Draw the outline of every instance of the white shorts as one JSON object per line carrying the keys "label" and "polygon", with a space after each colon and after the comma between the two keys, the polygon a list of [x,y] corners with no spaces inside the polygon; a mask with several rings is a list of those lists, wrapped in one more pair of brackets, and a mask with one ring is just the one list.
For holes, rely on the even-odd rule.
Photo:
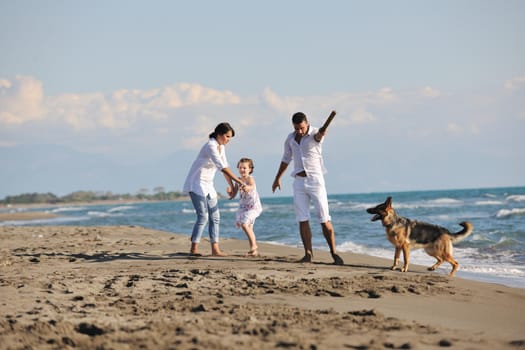
{"label": "white shorts", "polygon": [[331,219],[329,212],[328,202],[326,190],[323,178],[311,177],[302,177],[296,176],[293,184],[294,188],[294,206],[297,222],[310,221],[310,204],[312,204],[318,219],[319,223],[324,223],[330,221]]}

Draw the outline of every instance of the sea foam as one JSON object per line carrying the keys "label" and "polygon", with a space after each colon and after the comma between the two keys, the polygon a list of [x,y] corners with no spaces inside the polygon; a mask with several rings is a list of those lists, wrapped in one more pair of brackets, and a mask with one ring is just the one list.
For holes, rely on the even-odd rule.
{"label": "sea foam", "polygon": [[525,208],[515,208],[511,209],[500,209],[496,215],[497,218],[508,218],[506,217],[516,216],[525,215]]}

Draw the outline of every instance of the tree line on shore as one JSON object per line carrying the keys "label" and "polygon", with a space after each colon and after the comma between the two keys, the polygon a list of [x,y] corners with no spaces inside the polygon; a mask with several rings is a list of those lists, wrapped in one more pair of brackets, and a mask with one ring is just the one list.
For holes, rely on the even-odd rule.
{"label": "tree line on shore", "polygon": [[111,192],[82,191],[78,191],[62,196],[58,196],[52,193],[27,193],[11,196],[6,196],[0,203],[4,205],[23,204],[55,204],[81,202],[110,201],[117,201],[150,200],[154,201],[175,200],[186,197],[179,191],[171,191],[167,192],[161,187],[157,187],[151,195],[147,189],[140,189],[137,194],[115,194]]}

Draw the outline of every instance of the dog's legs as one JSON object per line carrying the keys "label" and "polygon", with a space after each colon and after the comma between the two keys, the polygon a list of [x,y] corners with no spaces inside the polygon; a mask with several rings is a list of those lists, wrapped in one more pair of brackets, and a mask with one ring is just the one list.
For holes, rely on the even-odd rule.
{"label": "dog's legs", "polygon": [[409,246],[408,244],[404,244],[402,248],[404,260],[404,264],[402,269],[401,272],[405,272],[408,271],[409,262],[410,258],[410,251]]}
{"label": "dog's legs", "polygon": [[392,266],[391,265],[391,270],[395,270],[397,268],[399,261],[401,250],[401,248],[395,247],[395,251],[394,262]]}
{"label": "dog's legs", "polygon": [[444,261],[441,257],[437,256],[433,256],[437,259],[437,262],[435,264],[428,268],[429,271],[433,271],[437,269]]}
{"label": "dog's legs", "polygon": [[459,264],[453,257],[453,246],[451,241],[449,239],[446,251],[446,255],[444,257],[445,261],[449,262],[452,266],[452,269],[449,275],[451,277],[453,277],[455,274],[459,266]]}
{"label": "dog's legs", "polygon": [[435,247],[436,249],[431,250],[425,249],[429,255],[433,256],[438,260],[435,264],[428,269],[432,271],[437,269],[442,263],[446,261],[452,265],[452,269],[449,274],[450,278],[454,276],[460,264],[453,258],[453,246],[451,241],[444,239],[440,245]]}
{"label": "dog's legs", "polygon": [[450,255],[449,255],[446,260],[448,262],[452,265],[452,269],[449,275],[451,277],[453,277],[455,274],[459,266],[459,263]]}

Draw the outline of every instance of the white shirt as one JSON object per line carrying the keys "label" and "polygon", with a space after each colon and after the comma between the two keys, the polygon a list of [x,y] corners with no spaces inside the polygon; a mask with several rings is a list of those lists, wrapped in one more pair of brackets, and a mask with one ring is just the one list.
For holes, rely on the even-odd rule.
{"label": "white shirt", "polygon": [[306,172],[307,176],[322,176],[327,172],[324,166],[322,155],[322,146],[323,138],[319,142],[315,140],[314,135],[318,133],[318,128],[315,128],[310,125],[308,131],[301,139],[299,145],[295,140],[295,132],[290,133],[286,139],[284,146],[284,153],[281,161],[288,164],[294,159],[294,168],[291,174],[294,177],[298,173],[302,171]]}
{"label": "white shirt", "polygon": [[218,197],[213,182],[217,169],[221,170],[228,167],[224,145],[220,145],[215,138],[210,138],[208,142],[202,147],[197,157],[193,163],[186,178],[183,188],[183,193],[186,194],[193,192],[198,195],[206,197],[208,194],[213,198]]}

